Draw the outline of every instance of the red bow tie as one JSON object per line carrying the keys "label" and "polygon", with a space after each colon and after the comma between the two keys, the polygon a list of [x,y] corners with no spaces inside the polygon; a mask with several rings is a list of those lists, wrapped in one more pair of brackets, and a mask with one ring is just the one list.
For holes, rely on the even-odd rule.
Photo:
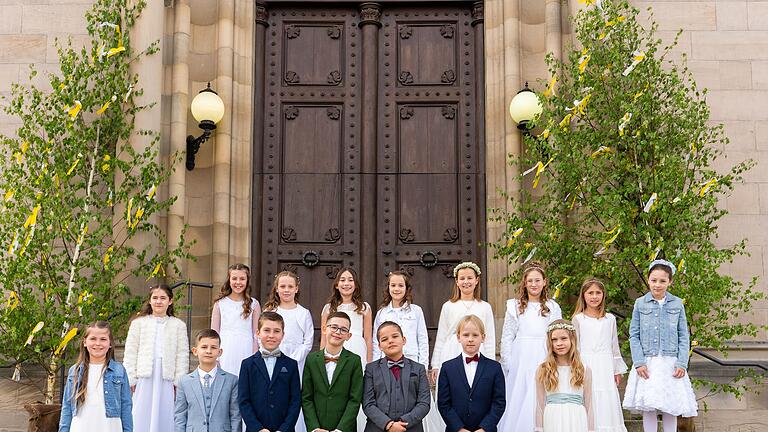
{"label": "red bow tie", "polygon": [[480,355],[476,354],[472,357],[466,357],[465,360],[466,364],[468,364],[472,362],[472,361],[479,362],[479,356]]}

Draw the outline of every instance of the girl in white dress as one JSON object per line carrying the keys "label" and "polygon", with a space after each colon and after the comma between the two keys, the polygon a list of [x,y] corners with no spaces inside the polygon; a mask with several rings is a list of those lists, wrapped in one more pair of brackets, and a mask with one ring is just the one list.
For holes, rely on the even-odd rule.
{"label": "girl in white dress", "polygon": [[604,284],[599,279],[589,278],[582,285],[573,318],[573,324],[576,329],[579,344],[578,348],[584,363],[592,372],[592,406],[595,422],[595,431],[600,432],[626,432],[618,389],[622,374],[627,373],[627,367],[621,355],[618,342],[616,321],[613,315],[605,312],[606,292]]}
{"label": "girl in white dress", "polygon": [[456,328],[462,317],[469,315],[474,315],[481,319],[486,327],[486,337],[480,348],[481,353],[489,359],[496,359],[496,344],[494,318],[491,305],[481,299],[480,277],[481,273],[479,266],[471,262],[463,262],[454,267],[453,272],[455,281],[451,298],[442,305],[431,365],[430,377],[433,383],[436,383],[440,368],[443,363],[458,356],[462,353],[462,348],[456,336]]}
{"label": "girl in white dress", "polygon": [[[351,337],[344,342],[344,348],[360,356],[363,372],[367,363],[372,361],[372,329],[373,315],[370,305],[362,300],[362,290],[359,284],[356,272],[350,268],[342,268],[338,273],[334,281],[331,295],[321,313],[321,328],[325,329],[326,321],[329,314],[338,311],[345,312],[349,317],[351,322],[350,331]],[[362,432],[365,428],[367,418],[364,413],[361,406],[357,419],[357,429]],[[325,348],[325,332],[321,332],[320,349]]]}
{"label": "girl in white dress", "polygon": [[222,286],[219,294],[214,303],[211,320],[211,328],[220,334],[223,353],[219,359],[219,364],[222,369],[235,375],[239,375],[241,363],[245,358],[249,357],[258,350],[258,340],[255,335],[258,328],[258,321],[261,311],[259,302],[251,296],[250,272],[248,266],[239,263],[229,266],[227,279]]}
{"label": "girl in white dress", "polygon": [[[356,272],[350,268],[342,268],[336,276],[328,302],[322,310],[321,319],[321,328],[325,328],[326,320],[329,314],[338,311],[347,312],[351,321],[351,338],[344,343],[344,348],[360,356],[363,367],[372,360],[372,325],[373,317],[370,305],[362,300],[362,293]],[[325,343],[324,331],[321,335],[320,347],[324,349]]]}
{"label": "girl in white dress", "polygon": [[667,292],[676,270],[674,264],[665,260],[654,260],[649,267],[648,281],[649,292],[635,301],[630,327],[629,336],[633,365],[628,378],[623,404],[624,408],[642,412],[644,432],[657,431],[658,414],[661,413],[664,432],[673,432],[677,430],[677,416],[692,417],[697,416],[697,403],[687,371],[690,346],[690,337],[684,305],[680,298]]}
{"label": "girl in white dress", "polygon": [[[276,275],[270,295],[264,306],[264,311],[275,311],[284,318],[284,337],[279,347],[281,353],[297,361],[300,378],[303,374],[305,361],[313,346],[314,329],[311,315],[309,311],[298,303],[299,295],[299,278],[295,273],[288,271],[282,271]],[[296,432],[306,432],[306,427],[303,415],[300,413],[295,429]]]}
{"label": "girl in white dress", "polygon": [[563,317],[559,304],[549,298],[547,277],[543,266],[536,262],[529,262],[523,270],[522,278],[519,285],[518,298],[508,299],[506,307],[506,312],[501,343],[501,363],[506,375],[506,410],[499,423],[499,431],[529,431],[534,429],[536,397],[536,369],[546,356],[546,328],[552,322]]}
{"label": "girl in white dress", "polygon": [[595,432],[591,396],[591,371],[581,361],[577,347],[576,328],[567,320],[556,320],[547,327],[547,352],[546,359],[538,368],[536,376],[537,386],[535,432]]}
{"label": "girl in white dress", "polygon": [[88,432],[93,431],[116,432],[131,432],[133,428],[131,395],[126,370],[121,364],[114,360],[114,347],[112,333],[108,322],[98,321],[86,327],[77,362],[70,368],[62,400],[62,410],[60,419],[59,432]]}
{"label": "girl in white dress", "polygon": [[145,432],[165,432],[174,429],[174,386],[182,376],[189,372],[189,343],[185,323],[174,316],[173,303],[173,293],[167,285],[151,286],[148,301],[142,307],[137,318],[131,322],[125,344],[124,363],[134,395],[133,400],[133,421],[135,430]]}
{"label": "girl in white dress", "polygon": [[[397,323],[401,328],[406,340],[403,352],[406,357],[424,365],[427,370],[429,366],[428,356],[429,346],[427,329],[423,311],[421,307],[413,303],[413,289],[408,273],[399,270],[388,273],[387,282],[383,295],[383,300],[374,320],[373,331],[373,359],[378,360],[384,356],[378,344],[377,330],[383,322],[390,321]],[[422,421],[422,427],[425,432],[445,431],[445,424],[437,409],[434,392],[431,394],[431,410]]]}

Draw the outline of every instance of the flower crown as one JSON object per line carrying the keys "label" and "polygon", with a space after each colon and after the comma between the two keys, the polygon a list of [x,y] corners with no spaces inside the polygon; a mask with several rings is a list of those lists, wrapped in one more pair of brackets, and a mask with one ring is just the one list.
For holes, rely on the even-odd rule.
{"label": "flower crown", "polygon": [[549,333],[553,331],[558,329],[562,329],[570,331],[575,333],[576,331],[575,327],[571,324],[569,323],[562,322],[558,323],[550,324],[547,328],[547,333]]}
{"label": "flower crown", "polygon": [[470,268],[471,269],[475,272],[477,276],[481,275],[481,271],[478,265],[472,262],[467,261],[469,262],[463,262],[455,266],[453,270],[453,277],[456,278],[459,270],[466,268]]}

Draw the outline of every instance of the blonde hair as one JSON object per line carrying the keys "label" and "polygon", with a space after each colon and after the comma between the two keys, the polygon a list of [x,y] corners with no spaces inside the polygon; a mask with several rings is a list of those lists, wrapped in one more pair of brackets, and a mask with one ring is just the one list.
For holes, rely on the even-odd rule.
{"label": "blonde hair", "polygon": [[474,315],[467,315],[462,318],[458,322],[457,326],[456,335],[460,334],[463,328],[470,323],[475,325],[479,329],[482,336],[486,336],[485,327],[481,319]]}
{"label": "blonde hair", "polygon": [[[542,382],[546,390],[551,392],[556,390],[559,382],[558,367],[551,337],[551,335],[554,331],[563,330],[567,332],[571,342],[571,346],[568,352],[565,356],[571,369],[571,374],[570,385],[577,388],[583,386],[585,377],[585,368],[582,362],[577,348],[578,340],[577,336],[570,321],[564,320],[556,320],[548,327],[546,344],[547,346],[547,353],[545,361],[538,367],[536,375],[537,381]],[[557,326],[557,324],[567,325],[570,328],[562,328],[566,326]]]}
{"label": "blonde hair", "polygon": [[521,280],[519,286],[518,298],[519,306],[519,314],[521,315],[525,312],[529,300],[526,285],[526,278],[531,272],[536,271],[541,274],[545,282],[540,295],[540,303],[541,307],[540,312],[541,316],[547,316],[550,311],[547,305],[548,297],[548,279],[543,265],[535,261],[532,261],[524,268]]}
{"label": "blonde hair", "polygon": [[474,267],[470,266],[466,266],[459,268],[459,266],[456,266],[456,274],[451,297],[450,300],[453,304],[461,299],[461,292],[458,286],[458,271],[464,269],[471,269],[475,274],[477,281],[473,294],[474,296],[474,300],[478,301],[482,300],[481,293],[480,274],[476,271]]}
{"label": "blonde hair", "polygon": [[277,291],[279,280],[279,278],[284,276],[293,278],[297,287],[297,291],[294,296],[294,302],[299,304],[299,295],[300,293],[298,289],[300,285],[299,277],[294,273],[285,269],[275,275],[270,293],[264,305],[264,311],[275,311],[279,307],[281,302]]}
{"label": "blonde hair", "polygon": [[597,286],[603,293],[603,298],[598,308],[598,317],[603,318],[606,313],[606,299],[607,295],[605,286],[602,281],[593,277],[585,280],[581,287],[580,293],[573,315],[582,313],[588,308],[584,296],[586,291],[593,286]]}

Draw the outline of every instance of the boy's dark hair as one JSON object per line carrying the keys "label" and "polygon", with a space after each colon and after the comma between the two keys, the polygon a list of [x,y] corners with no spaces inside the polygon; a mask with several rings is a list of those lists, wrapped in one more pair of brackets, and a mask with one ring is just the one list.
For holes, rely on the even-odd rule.
{"label": "boy's dark hair", "polygon": [[196,336],[196,346],[203,338],[207,338],[216,339],[219,343],[220,344],[221,343],[221,339],[219,334],[218,332],[214,330],[209,328],[210,329],[204,329],[199,331]]}
{"label": "boy's dark hair", "polygon": [[259,318],[258,323],[258,329],[261,330],[264,322],[267,321],[278,322],[283,330],[284,328],[284,320],[282,316],[276,312],[271,311],[267,311],[262,313]]}
{"label": "boy's dark hair", "polygon": [[376,335],[377,340],[379,340],[380,332],[381,329],[387,327],[396,327],[402,337],[403,333],[401,326],[397,323],[393,321],[386,321],[381,324],[380,325],[377,330]]}
{"label": "boy's dark hair", "polygon": [[340,318],[345,320],[350,323],[349,324],[351,327],[351,319],[347,313],[342,311],[337,311],[330,313],[326,319],[326,324],[330,319],[335,318]]}

